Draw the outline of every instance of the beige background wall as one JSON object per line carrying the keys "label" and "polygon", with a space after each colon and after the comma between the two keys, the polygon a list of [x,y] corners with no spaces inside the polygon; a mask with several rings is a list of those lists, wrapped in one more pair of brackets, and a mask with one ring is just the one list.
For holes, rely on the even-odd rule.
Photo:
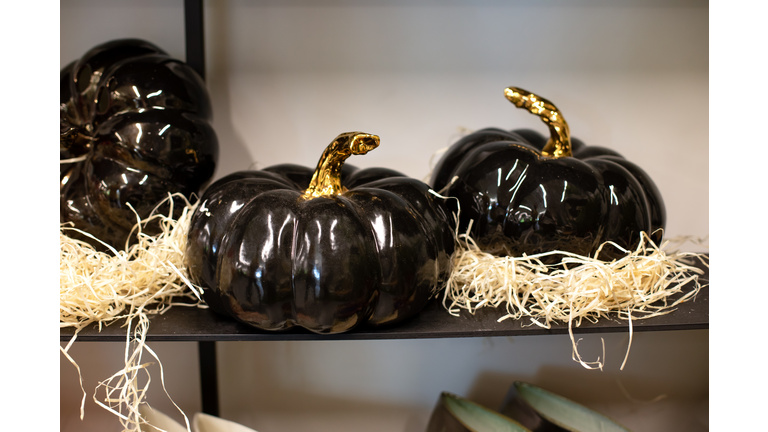
{"label": "beige background wall", "polygon": [[[709,59],[707,2],[626,1],[522,2],[354,1],[206,1],[207,80],[214,106],[214,124],[222,150],[216,178],[237,170],[288,162],[313,166],[326,144],[341,131],[360,130],[381,135],[381,148],[349,162],[360,167],[386,166],[420,179],[428,176],[430,156],[468,131],[490,126],[544,128],[535,118],[516,109],[501,96],[504,87],[515,84],[553,100],[564,113],[575,136],[590,144],[612,147],[645,169],[658,185],[667,205],[668,235],[709,235]],[[568,337],[539,337],[339,342],[219,343],[221,416],[263,431],[364,429],[421,432],[441,391],[450,391],[495,408],[514,379],[531,380],[612,415],[638,431],[706,430],[708,392],[708,331],[635,334],[627,369],[618,372],[628,342],[625,334],[605,334],[607,370],[589,372],[571,360]],[[78,0],[61,3],[61,67],[97,44],[115,38],[140,36],[184,60],[183,1],[95,1]],[[89,401],[95,385],[120,369],[124,347],[118,343],[77,343],[71,352],[82,368],[89,400],[84,423],[77,419],[80,395],[75,368],[61,359],[61,430],[120,430],[116,420]],[[170,395],[188,415],[200,410],[196,343],[152,343],[161,358]],[[174,408],[162,392],[157,369],[148,398],[156,408],[173,415]],[[586,335],[581,345],[588,359],[600,354],[600,335]],[[631,402],[622,392],[622,386],[634,398],[646,401],[665,393],[668,399],[652,405]]]}

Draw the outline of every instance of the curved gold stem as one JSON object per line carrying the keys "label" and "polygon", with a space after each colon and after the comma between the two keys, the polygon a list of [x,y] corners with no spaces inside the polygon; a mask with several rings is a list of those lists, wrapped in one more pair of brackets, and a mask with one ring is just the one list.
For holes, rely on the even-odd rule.
{"label": "curved gold stem", "polygon": [[338,135],[335,139],[325,150],[319,161],[308,188],[303,192],[302,198],[309,199],[326,196],[336,196],[347,190],[341,184],[341,169],[346,159],[352,155],[363,155],[379,146],[380,138],[376,135],[359,132],[349,132]]}
{"label": "curved gold stem", "polygon": [[555,105],[546,99],[525,90],[515,87],[509,87],[504,90],[506,98],[519,108],[524,108],[533,114],[538,115],[549,128],[550,132],[550,137],[547,143],[542,150],[542,155],[556,158],[572,156],[570,133],[568,125]]}

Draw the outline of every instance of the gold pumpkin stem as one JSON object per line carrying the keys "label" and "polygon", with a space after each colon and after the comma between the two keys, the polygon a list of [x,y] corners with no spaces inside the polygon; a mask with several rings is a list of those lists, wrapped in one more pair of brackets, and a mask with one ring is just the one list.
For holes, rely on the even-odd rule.
{"label": "gold pumpkin stem", "polygon": [[347,189],[341,185],[341,169],[346,159],[352,155],[363,155],[379,146],[380,138],[376,135],[359,132],[349,132],[338,135],[325,150],[319,161],[308,188],[304,192],[302,196],[305,200],[320,197],[337,196]]}
{"label": "gold pumpkin stem", "polygon": [[509,87],[504,90],[506,98],[519,108],[523,108],[534,114],[539,116],[548,127],[550,131],[550,137],[541,152],[541,155],[556,158],[572,156],[572,151],[569,127],[567,123],[555,105],[546,99],[525,90],[515,87]]}

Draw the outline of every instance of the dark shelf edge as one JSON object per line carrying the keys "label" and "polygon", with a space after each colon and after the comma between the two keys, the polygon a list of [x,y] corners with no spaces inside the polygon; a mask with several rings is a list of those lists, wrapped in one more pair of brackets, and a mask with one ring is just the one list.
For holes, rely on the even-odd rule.
{"label": "dark shelf edge", "polygon": [[[458,338],[527,336],[562,335],[568,335],[568,329],[553,328],[539,331],[499,331],[423,333],[387,333],[381,332],[359,333],[351,333],[336,335],[318,335],[310,333],[282,334],[221,334],[199,335],[147,335],[147,342],[212,342],[277,341],[325,341],[358,340],[390,340]],[[692,324],[690,325],[666,325],[639,327],[633,327],[633,333],[648,332],[698,330],[709,330],[709,324]],[[126,342],[126,335],[81,335],[77,337],[77,342]],[[629,327],[613,327],[611,328],[574,328],[573,335],[613,333],[629,333]],[[61,334],[60,342],[67,342],[71,339],[72,335]]]}
{"label": "dark shelf edge", "polygon": [[[316,334],[302,329],[296,329],[280,332],[267,332],[237,322],[207,309],[184,307],[173,307],[164,314],[151,316],[147,341],[223,341],[301,341],[426,339],[448,338],[568,335],[568,324],[554,324],[548,329],[533,324],[528,320],[508,320],[497,322],[498,318],[504,314],[503,310],[484,308],[471,315],[464,311],[457,317],[450,315],[438,299],[431,301],[423,311],[411,319],[396,326],[378,328],[362,327],[346,333],[327,335]],[[709,268],[699,263],[697,266],[705,272],[699,278],[702,288],[695,298],[677,306],[676,310],[664,315],[647,319],[633,320],[632,332],[644,332],[709,329]],[[96,325],[79,332],[76,340],[86,342],[126,342],[127,329],[118,322],[99,331]],[[573,326],[573,334],[608,333],[629,333],[629,322],[610,315],[595,323],[584,321],[581,326]],[[69,342],[74,334],[73,328],[60,329],[60,342]]]}

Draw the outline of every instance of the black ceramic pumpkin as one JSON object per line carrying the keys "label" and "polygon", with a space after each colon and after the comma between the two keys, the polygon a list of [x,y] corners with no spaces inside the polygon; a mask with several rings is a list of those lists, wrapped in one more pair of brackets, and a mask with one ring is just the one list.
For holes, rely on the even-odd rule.
{"label": "black ceramic pumpkin", "polygon": [[[471,226],[470,234],[483,250],[516,256],[557,250],[592,256],[604,242],[609,241],[627,250],[637,246],[643,231],[656,242],[660,241],[665,222],[665,208],[659,191],[648,175],[640,168],[610,149],[585,145],[577,139],[571,139],[568,125],[552,102],[519,88],[505,88],[505,95],[513,104],[539,116],[549,127],[551,137],[547,139],[535,131],[525,129],[509,131],[494,128],[484,129],[466,136],[450,147],[435,167],[431,181],[433,188],[448,196],[457,198],[460,211],[459,231],[463,233]],[[623,255],[622,250],[608,244],[598,253],[601,259],[612,259]]]}
{"label": "black ceramic pumpkin", "polygon": [[61,70],[60,91],[60,160],[60,219],[118,248],[124,246],[128,235],[137,220],[129,205],[143,218],[147,217],[157,204],[171,193],[181,193],[189,197],[212,178],[218,155],[218,142],[210,123],[212,116],[211,106],[204,82],[194,70],[149,42],[135,39],[125,39],[107,42],[92,49],[79,59]]}
{"label": "black ceramic pumpkin", "polygon": [[237,172],[215,182],[204,193],[191,219],[186,254],[191,281],[204,288],[204,299],[213,310],[264,330],[281,330],[299,326],[317,333],[340,333],[363,323],[377,325],[398,323],[418,313],[447,278],[453,239],[443,210],[425,183],[385,168],[357,169],[343,163],[351,154],[364,154],[380,145],[378,136],[355,132],[340,134],[324,152],[316,170],[290,164],[273,166],[263,170]]}

